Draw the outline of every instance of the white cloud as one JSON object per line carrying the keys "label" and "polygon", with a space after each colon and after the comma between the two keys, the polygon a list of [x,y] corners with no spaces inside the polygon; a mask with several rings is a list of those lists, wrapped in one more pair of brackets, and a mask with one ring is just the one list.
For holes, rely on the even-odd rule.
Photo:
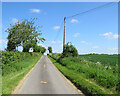
{"label": "white cloud", "polygon": [[60,45],[61,41],[59,40],[57,41],[53,41],[50,43],[54,44],[59,43]]}
{"label": "white cloud", "polygon": [[0,40],[0,44],[7,44],[7,41],[4,40]]}
{"label": "white cloud", "polygon": [[99,46],[95,46],[92,48],[96,49],[100,47]]}
{"label": "white cloud", "polygon": [[59,43],[61,43],[60,39],[58,42]]}
{"label": "white cloud", "polygon": [[53,44],[54,44],[57,42],[55,41],[50,42]]}
{"label": "white cloud", "polygon": [[87,45],[91,45],[93,43],[89,43],[85,41],[81,41],[81,43]]}
{"label": "white cloud", "polygon": [[18,21],[18,19],[14,18],[12,18],[12,23],[17,23]]}
{"label": "white cloud", "polygon": [[36,44],[39,46],[45,47],[46,49],[46,46],[42,44]]}
{"label": "white cloud", "polygon": [[120,37],[118,34],[114,34],[113,37],[114,38],[116,39]]}
{"label": "white cloud", "polygon": [[54,26],[53,29],[55,30],[60,29],[60,26]]}
{"label": "white cloud", "polygon": [[103,36],[109,36],[113,33],[111,32],[107,32],[109,33],[104,33]]}
{"label": "white cloud", "polygon": [[74,37],[78,37],[80,34],[81,33],[76,33],[72,36]]}
{"label": "white cloud", "polygon": [[73,19],[72,18],[71,23],[77,23],[80,22],[76,19]]}
{"label": "white cloud", "polygon": [[44,46],[41,44],[36,44],[39,46]]}
{"label": "white cloud", "polygon": [[120,36],[118,34],[114,34],[111,32],[107,32],[109,33],[105,33],[101,35],[108,39],[116,39]]}
{"label": "white cloud", "polygon": [[108,48],[109,51],[117,51],[119,49],[117,48]]}
{"label": "white cloud", "polygon": [[40,9],[31,9],[29,10],[33,13],[40,13]]}

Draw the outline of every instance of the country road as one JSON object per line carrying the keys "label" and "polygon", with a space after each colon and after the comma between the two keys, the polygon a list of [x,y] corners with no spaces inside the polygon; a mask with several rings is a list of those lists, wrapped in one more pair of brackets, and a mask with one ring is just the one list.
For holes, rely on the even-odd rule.
{"label": "country road", "polygon": [[[46,56],[42,56],[39,63],[37,64],[25,79],[23,82],[21,87],[17,90],[16,94],[80,94],[74,87],[73,89],[73,86],[67,82],[67,81],[60,73],[50,61],[48,57]],[[81,96],[83,95],[79,95]]]}

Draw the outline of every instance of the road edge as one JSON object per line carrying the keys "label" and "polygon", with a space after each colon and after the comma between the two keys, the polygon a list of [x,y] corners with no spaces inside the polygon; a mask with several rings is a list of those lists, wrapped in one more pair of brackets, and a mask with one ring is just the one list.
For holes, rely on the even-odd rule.
{"label": "road edge", "polygon": [[77,88],[72,82],[63,75],[53,63],[49,58],[48,55],[47,57],[50,62],[54,67],[60,74],[67,82],[68,84],[72,86],[75,90],[77,90],[78,93],[84,96],[85,96],[82,92],[82,91]]}
{"label": "road edge", "polygon": [[40,61],[42,57],[43,56],[41,56],[37,63],[31,68],[33,69],[29,69],[31,70],[24,76],[22,80],[20,80],[18,84],[15,88],[11,93],[12,94],[17,94],[17,92],[20,88],[25,80],[32,71],[34,68]]}

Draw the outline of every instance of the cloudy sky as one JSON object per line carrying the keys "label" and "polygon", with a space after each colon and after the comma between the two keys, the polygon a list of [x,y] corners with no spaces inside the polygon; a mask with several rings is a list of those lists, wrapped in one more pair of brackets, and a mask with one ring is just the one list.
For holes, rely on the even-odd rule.
{"label": "cloudy sky", "polygon": [[[28,19],[36,17],[39,19],[36,21],[36,25],[43,26],[43,28],[41,28],[43,34],[40,36],[45,38],[47,40],[43,43],[41,42],[37,45],[41,45],[47,48],[48,46],[52,46],[53,50],[53,52],[62,52],[63,36],[63,23],[65,15],[67,17],[96,7],[108,3],[106,2],[101,2],[103,3],[97,2],[76,2],[78,3],[69,2],[65,3],[65,2],[58,3],[52,2],[24,2],[19,3],[15,2],[9,3],[11,2],[3,2],[2,7],[2,40],[1,38],[0,43],[3,42],[3,44],[2,50],[6,47],[7,41],[6,36],[7,38],[8,33],[5,32],[5,29],[10,27],[9,25],[26,18]],[[66,21],[66,43],[68,42],[72,42],[72,43],[78,50],[79,54],[96,53],[105,53],[112,54],[117,53],[118,47],[118,5],[119,4],[115,3],[105,7],[89,12],[85,14],[76,16],[77,17],[68,18]],[[19,47],[20,52],[22,49],[22,47]]]}

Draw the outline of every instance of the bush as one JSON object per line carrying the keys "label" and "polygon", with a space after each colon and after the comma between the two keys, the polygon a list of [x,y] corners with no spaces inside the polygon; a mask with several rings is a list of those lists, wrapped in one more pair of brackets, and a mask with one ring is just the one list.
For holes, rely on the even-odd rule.
{"label": "bush", "polygon": [[71,56],[74,57],[78,56],[78,52],[76,48],[69,42],[64,46],[64,47],[62,55],[62,58]]}
{"label": "bush", "polygon": [[48,47],[49,53],[52,53],[52,47]]}
{"label": "bush", "polygon": [[61,57],[61,54],[59,53],[49,53],[48,55],[54,59],[57,60]]}

